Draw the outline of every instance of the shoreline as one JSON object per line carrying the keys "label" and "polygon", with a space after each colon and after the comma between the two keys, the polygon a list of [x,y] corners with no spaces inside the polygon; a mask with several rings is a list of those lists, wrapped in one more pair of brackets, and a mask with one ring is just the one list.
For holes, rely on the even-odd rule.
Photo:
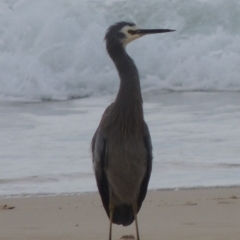
{"label": "shoreline", "polygon": [[[15,199],[22,198],[29,198],[34,197],[32,198],[39,197],[45,197],[64,196],[77,196],[93,194],[98,194],[98,191],[94,191],[90,192],[74,192],[70,193],[66,192],[60,193],[43,193],[29,194],[25,194],[17,195],[19,194],[5,195],[0,195],[0,200],[2,199],[6,199],[17,198]],[[189,187],[163,188],[153,189],[149,189],[148,192],[174,191],[185,190],[197,190],[212,189],[231,188],[240,188],[240,183],[239,185],[237,184],[238,185],[224,186],[209,186],[203,187],[205,186],[195,187]]]}
{"label": "shoreline", "polygon": [[[222,187],[218,188],[165,190],[150,190],[138,215],[139,228],[141,240],[175,240],[179,239],[190,240],[211,240],[215,239],[230,240],[238,240],[240,235],[240,187]],[[104,239],[108,238],[109,221],[103,208],[99,193],[62,196],[48,196],[34,197],[12,198],[0,198],[0,240],[30,240],[34,239],[51,240],[74,240],[85,239],[89,240]],[[130,226],[124,227],[113,224],[113,240],[118,240],[124,235],[135,235],[135,223]]]}

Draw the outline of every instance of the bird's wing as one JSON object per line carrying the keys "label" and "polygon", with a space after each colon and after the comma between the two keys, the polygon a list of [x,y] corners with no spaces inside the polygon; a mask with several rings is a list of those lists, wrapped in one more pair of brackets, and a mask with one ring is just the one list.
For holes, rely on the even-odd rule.
{"label": "bird's wing", "polygon": [[146,123],[144,121],[144,145],[146,149],[147,154],[146,157],[147,167],[145,175],[143,180],[141,184],[140,191],[138,198],[138,211],[140,210],[142,203],[145,198],[147,191],[149,181],[152,169],[152,146],[151,139],[148,127]]}
{"label": "bird's wing", "polygon": [[101,131],[98,128],[94,135],[92,141],[92,157],[95,174],[97,184],[98,188],[102,201],[104,207],[109,218],[109,191],[107,179],[104,169],[107,157],[107,151],[106,144],[107,140],[106,139]]}

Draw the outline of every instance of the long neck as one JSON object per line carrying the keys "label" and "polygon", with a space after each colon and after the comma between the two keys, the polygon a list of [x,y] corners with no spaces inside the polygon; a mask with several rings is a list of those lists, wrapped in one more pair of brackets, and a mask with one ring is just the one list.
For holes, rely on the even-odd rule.
{"label": "long neck", "polygon": [[143,115],[142,98],[139,77],[137,69],[133,61],[126,52],[123,46],[119,43],[111,47],[107,46],[107,50],[117,69],[120,79],[120,85],[118,93],[114,104],[115,114],[115,118],[118,123],[122,125],[121,127],[124,128],[124,131],[131,131],[134,129],[139,132],[142,128],[143,120]]}

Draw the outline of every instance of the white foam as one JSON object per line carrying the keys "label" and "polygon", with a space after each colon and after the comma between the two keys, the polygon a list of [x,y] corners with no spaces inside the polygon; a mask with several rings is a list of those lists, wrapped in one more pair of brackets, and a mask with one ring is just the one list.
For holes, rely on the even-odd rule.
{"label": "white foam", "polygon": [[[0,103],[0,196],[15,195],[35,195],[73,193],[97,191],[92,165],[90,146],[91,139],[99,123],[102,114],[107,105],[112,101],[114,96],[83,99],[73,101],[30,103]],[[240,130],[239,126],[240,110],[239,102],[240,98],[239,93],[167,93],[151,95],[150,101],[146,95],[144,103],[145,118],[150,130],[153,146],[153,168],[149,189],[191,187],[228,186],[240,185],[240,152],[239,148],[240,142]]]}
{"label": "white foam", "polygon": [[239,4],[238,0],[226,1],[218,1],[214,0],[190,2],[186,0],[180,1],[151,1],[141,0],[137,2],[103,0],[105,1],[69,0],[44,0],[40,1],[26,0],[13,0],[0,3],[0,100],[23,99],[30,101],[45,99],[67,99],[97,95],[103,95],[116,92],[118,85],[118,77],[114,66],[106,53],[103,39],[107,27],[118,20],[135,21],[140,27],[149,28],[170,28],[178,30],[173,33],[151,36],[140,39],[128,46],[128,52],[134,59],[140,72],[143,91],[148,91],[152,89],[178,91],[240,91],[240,55]]}

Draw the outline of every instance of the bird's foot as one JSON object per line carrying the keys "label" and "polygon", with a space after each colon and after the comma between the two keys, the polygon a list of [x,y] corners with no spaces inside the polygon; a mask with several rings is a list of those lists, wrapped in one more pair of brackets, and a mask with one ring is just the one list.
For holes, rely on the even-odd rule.
{"label": "bird's foot", "polygon": [[134,235],[125,235],[123,236],[119,239],[126,240],[134,240],[135,239]]}

